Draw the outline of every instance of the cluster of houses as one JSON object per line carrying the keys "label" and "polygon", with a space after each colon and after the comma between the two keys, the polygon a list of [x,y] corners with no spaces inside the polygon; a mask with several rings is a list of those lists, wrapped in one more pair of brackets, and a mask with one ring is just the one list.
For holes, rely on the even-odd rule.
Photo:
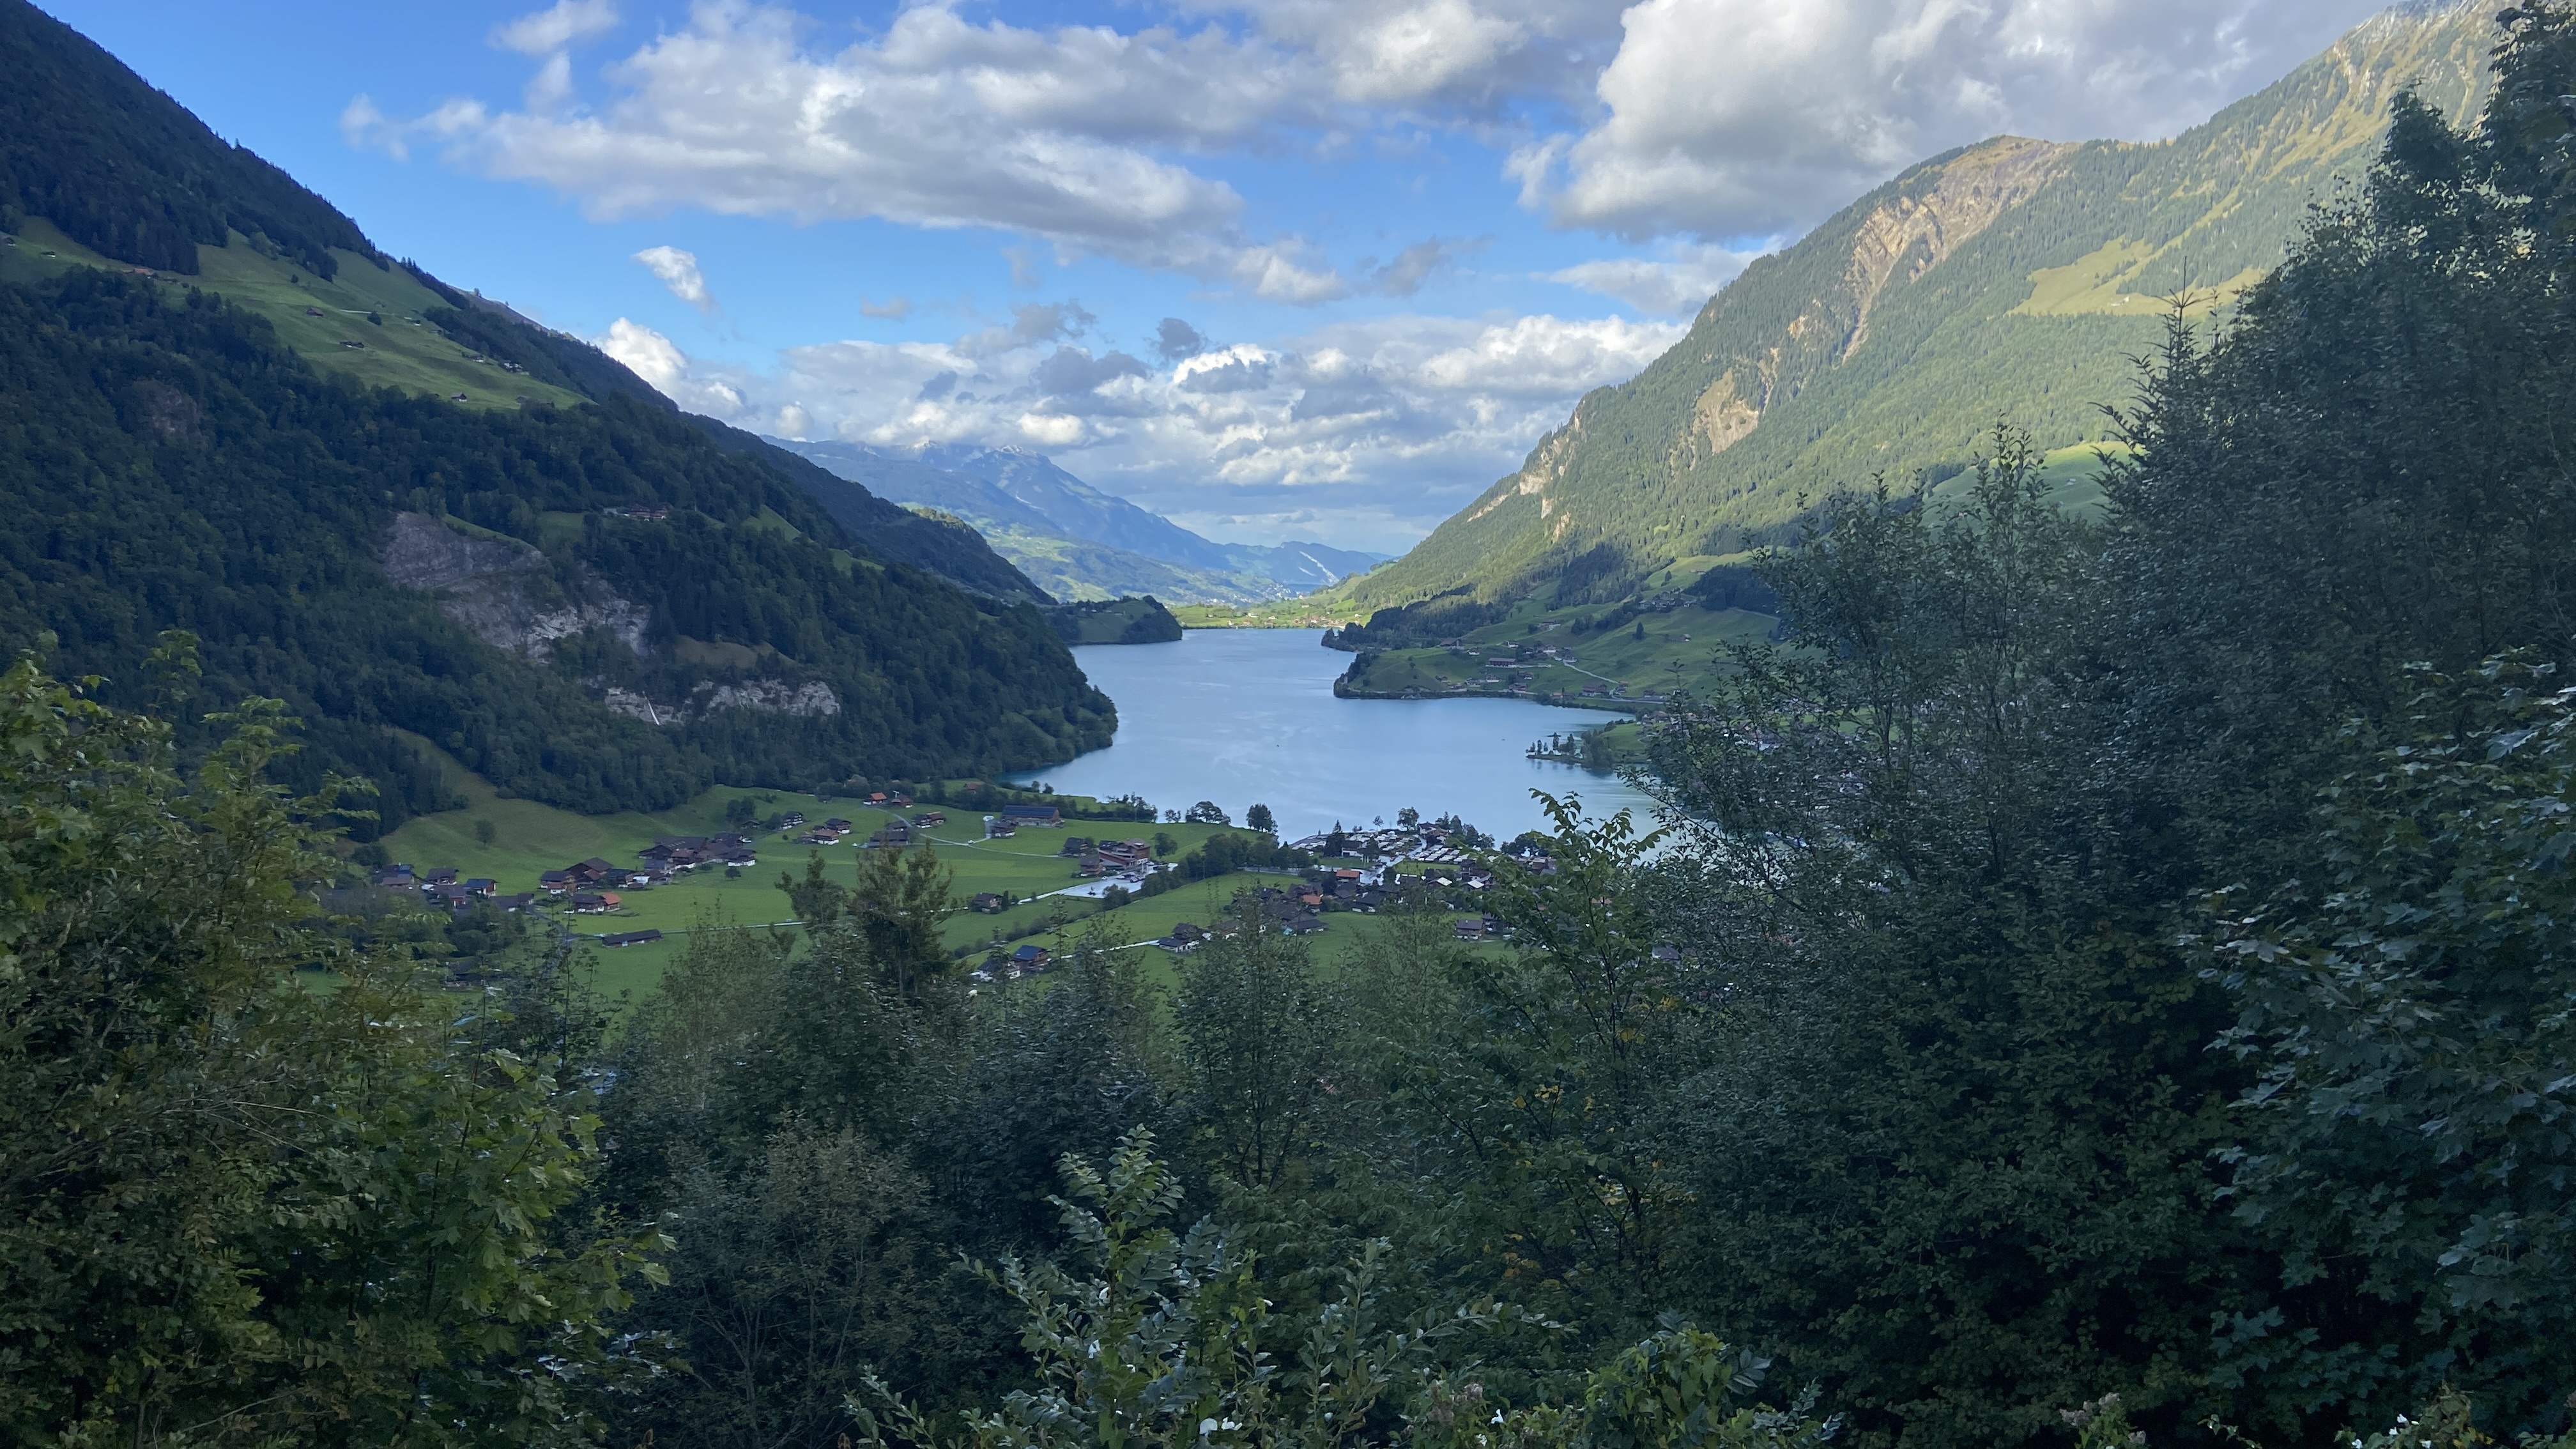
{"label": "cluster of houses", "polygon": [[945,825],[946,818],[943,812],[925,811],[913,815],[908,822],[897,820],[875,831],[861,844],[861,848],[906,848],[924,838],[928,830]]}
{"label": "cluster of houses", "polygon": [[1344,856],[1375,860],[1383,866],[1409,861],[1440,869],[1443,884],[1466,883],[1479,889],[1490,882],[1490,875],[1474,856],[1448,843],[1449,832],[1437,824],[1427,823],[1411,828],[1382,828],[1318,833],[1292,842],[1290,848],[1321,856],[1330,855],[1334,836],[1340,836]]}
{"label": "cluster of houses", "polygon": [[418,892],[428,906],[462,916],[481,906],[504,911],[518,911],[533,902],[533,894],[502,894],[496,881],[488,878],[461,878],[456,868],[435,868],[419,873],[408,863],[397,863],[378,868],[372,882],[379,889]]}
{"label": "cluster of houses", "polygon": [[1149,844],[1142,839],[1093,841],[1080,837],[1067,839],[1063,853],[1077,858],[1077,873],[1086,880],[1113,876],[1140,883],[1156,869]]}
{"label": "cluster of houses", "polygon": [[[801,843],[820,846],[837,845],[855,827],[847,818],[831,818],[795,837]],[[804,823],[799,816],[798,824]]]}
{"label": "cluster of houses", "polygon": [[748,837],[737,835],[714,836],[663,836],[638,853],[640,865],[624,868],[597,857],[539,874],[539,888],[550,898],[569,898],[575,912],[596,913],[617,910],[619,901],[611,888],[638,889],[666,883],[676,876],[709,866],[748,867],[757,864],[756,848]]}
{"label": "cluster of houses", "polygon": [[1046,947],[1024,942],[1007,956],[989,959],[970,974],[970,978],[981,984],[1045,973],[1051,961],[1051,954]]}
{"label": "cluster of houses", "polygon": [[1034,804],[1009,804],[1002,807],[998,814],[986,818],[987,838],[1008,838],[1021,828],[1036,828],[1053,829],[1062,827],[1062,816],[1058,807]]}

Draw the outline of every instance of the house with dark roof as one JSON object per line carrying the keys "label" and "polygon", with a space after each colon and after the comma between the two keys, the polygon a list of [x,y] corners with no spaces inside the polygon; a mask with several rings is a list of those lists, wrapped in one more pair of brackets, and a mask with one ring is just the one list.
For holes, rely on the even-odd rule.
{"label": "house with dark roof", "polygon": [[660,941],[664,934],[657,929],[648,928],[636,931],[606,934],[599,938],[602,946],[610,948]]}
{"label": "house with dark roof", "polygon": [[1062,828],[1061,812],[1054,805],[1010,804],[1003,807],[1000,816],[1001,820],[1013,825],[1037,828]]}
{"label": "house with dark roof", "polygon": [[1032,944],[1023,944],[1014,951],[1010,959],[1013,969],[1020,974],[1030,974],[1045,971],[1051,954],[1043,947]]}

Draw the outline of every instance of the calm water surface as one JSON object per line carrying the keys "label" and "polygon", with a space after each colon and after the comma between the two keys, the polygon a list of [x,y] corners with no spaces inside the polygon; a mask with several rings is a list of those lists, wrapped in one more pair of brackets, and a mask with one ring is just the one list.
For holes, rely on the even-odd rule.
{"label": "calm water surface", "polygon": [[1330,686],[1351,656],[1321,647],[1313,630],[1193,629],[1177,644],[1084,647],[1075,656],[1093,682],[1116,702],[1120,721],[1114,744],[1059,766],[1008,777],[1015,782],[1053,784],[1059,791],[1103,797],[1133,793],[1168,809],[1213,799],[1238,821],[1255,801],[1270,806],[1286,839],[1341,823],[1360,825],[1409,805],[1429,817],[1453,813],[1503,840],[1546,823],[1529,790],[1580,794],[1587,814],[1605,815],[1624,805],[1646,815],[1646,800],[1614,776],[1522,757],[1531,740],[1621,717],[1509,699],[1347,700],[1334,698]]}

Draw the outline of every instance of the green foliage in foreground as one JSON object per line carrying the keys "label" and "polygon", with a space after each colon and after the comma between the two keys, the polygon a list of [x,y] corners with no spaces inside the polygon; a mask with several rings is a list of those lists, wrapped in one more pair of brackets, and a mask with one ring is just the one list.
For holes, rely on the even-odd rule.
{"label": "green foliage in foreground", "polygon": [[[452,1013],[411,989],[407,953],[356,954],[304,924],[329,795],[293,799],[261,778],[286,749],[273,703],[254,701],[216,720],[223,738],[190,776],[174,772],[167,729],[105,708],[21,660],[0,681],[0,1030],[0,1438],[32,1446],[104,1444],[534,1445],[587,1442],[620,1359],[609,1324],[666,1240],[580,1207],[600,1150],[587,1096],[569,1078],[580,1048],[578,1022]],[[339,973],[336,992],[306,990],[295,972],[317,964]]]}

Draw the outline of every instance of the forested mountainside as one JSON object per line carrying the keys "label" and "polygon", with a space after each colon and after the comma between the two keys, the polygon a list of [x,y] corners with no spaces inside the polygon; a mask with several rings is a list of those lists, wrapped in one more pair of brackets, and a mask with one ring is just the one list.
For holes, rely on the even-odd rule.
{"label": "forested mountainside", "polygon": [[335,249],[381,260],[354,222],[246,148],[225,143],[169,98],[151,90],[86,39],[20,0],[10,0],[0,18],[0,130],[0,231],[15,233],[28,216],[44,217],[81,245],[135,264],[194,275],[199,245],[221,247],[236,233],[263,253],[287,258],[327,279],[340,265]]}
{"label": "forested mountainside", "polygon": [[[589,811],[666,805],[716,781],[791,786],[850,777],[974,774],[1065,758],[1107,742],[1115,717],[1034,605],[1044,596],[972,534],[868,496],[747,434],[683,414],[597,350],[381,257],[325,204],[230,149],[95,46],[18,0],[0,6],[0,43],[58,108],[45,114],[49,172],[15,171],[21,199],[80,194],[90,236],[165,235],[115,218],[159,217],[187,240],[188,270],[87,247],[53,216],[20,215],[0,252],[0,476],[13,506],[0,522],[0,634],[67,673],[103,675],[105,699],[136,704],[165,686],[145,663],[164,629],[199,635],[205,677],[190,688],[209,709],[253,693],[285,699],[311,736],[293,767],[310,782],[333,770],[382,785],[375,832],[443,801],[442,773],[423,740],[513,793]],[[314,238],[309,255],[272,244],[282,232]]]}
{"label": "forested mountainside", "polygon": [[2359,177],[2375,153],[2392,97],[2410,84],[2447,115],[2474,116],[2483,94],[2494,7],[2460,3],[2400,7],[2364,23],[2287,77],[2169,142],[2065,144],[2003,136],[1923,163],[1854,203],[1786,251],[1758,260],[1705,305],[1686,337],[1629,383],[1591,393],[1525,462],[1402,558],[1335,593],[1356,612],[1449,595],[1466,607],[1549,589],[1569,602],[1620,597],[1667,564],[1727,556],[1784,539],[1813,500],[1883,473],[1902,487],[1956,473],[1997,418],[2029,428],[2044,449],[2105,436],[2102,409],[2136,394],[2136,359],[2156,343],[2166,297],[2237,289],[2279,262],[2315,201]]}
{"label": "forested mountainside", "polygon": [[1247,603],[1305,593],[1374,567],[1383,557],[1310,544],[1252,545],[1215,543],[1141,507],[1095,488],[1040,455],[1020,450],[938,446],[914,449],[884,449],[848,442],[769,440],[780,448],[793,451],[885,498],[966,523],[1040,586],[1062,600],[1096,600],[1149,594],[1178,602]]}

